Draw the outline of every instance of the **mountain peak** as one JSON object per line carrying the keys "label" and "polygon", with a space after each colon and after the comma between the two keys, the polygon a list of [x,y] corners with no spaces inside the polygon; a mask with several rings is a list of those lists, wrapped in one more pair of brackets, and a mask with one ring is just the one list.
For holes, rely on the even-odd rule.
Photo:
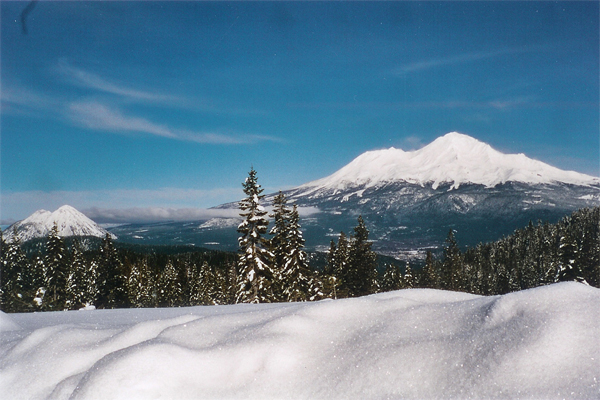
{"label": "mountain peak", "polygon": [[422,185],[431,184],[434,190],[442,183],[451,183],[453,190],[463,184],[479,184],[490,188],[509,181],[536,184],[544,184],[565,183],[579,185],[600,185],[600,179],[572,171],[564,171],[539,161],[531,159],[522,154],[504,154],[494,149],[489,145],[465,134],[451,132],[438,138],[428,145],[416,151],[405,151],[393,148],[366,152],[356,158],[352,162],[328,177],[302,185],[301,188],[342,190],[354,186],[374,187],[394,182],[406,182]]}
{"label": "mountain peak", "polygon": [[[73,207],[68,205],[64,205],[52,212],[45,210],[38,210],[25,219],[14,224],[7,228],[3,233],[7,242],[14,240],[15,232],[20,241],[24,242],[36,238],[46,237],[56,223],[59,235],[64,237],[73,236],[87,236],[104,237],[108,232],[86,216]],[[117,236],[110,234],[114,239]]]}

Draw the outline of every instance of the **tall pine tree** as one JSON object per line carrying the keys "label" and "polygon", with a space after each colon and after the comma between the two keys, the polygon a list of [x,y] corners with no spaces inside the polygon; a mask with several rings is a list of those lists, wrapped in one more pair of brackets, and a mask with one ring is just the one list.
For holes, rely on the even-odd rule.
{"label": "tall pine tree", "polygon": [[308,265],[306,252],[303,250],[304,246],[304,240],[300,229],[299,218],[299,213],[295,204],[291,213],[290,213],[288,229],[286,237],[287,249],[283,259],[282,282],[284,300],[292,302],[297,301],[305,301],[310,299],[310,295],[312,282]]}
{"label": "tall pine tree", "polygon": [[238,240],[240,251],[238,262],[238,288],[236,298],[237,303],[243,302],[256,303],[271,302],[275,300],[272,288],[272,284],[274,277],[274,272],[271,265],[273,255],[268,249],[269,245],[267,240],[262,236],[267,233],[268,221],[265,217],[267,213],[260,202],[264,197],[263,190],[257,180],[256,172],[252,167],[248,177],[243,184],[243,189],[246,197],[239,202],[240,214],[245,220],[238,226],[238,231],[241,235]]}
{"label": "tall pine tree", "polygon": [[350,244],[346,283],[351,297],[356,297],[366,295],[377,292],[377,272],[376,267],[377,257],[375,252],[371,248],[372,244],[368,238],[369,232],[361,215],[358,218],[358,224],[354,229],[354,233]]}
{"label": "tall pine tree", "polygon": [[272,289],[275,297],[279,300],[285,300],[285,296],[283,293],[283,287],[284,279],[283,274],[286,255],[289,253],[289,243],[288,239],[290,227],[291,210],[287,206],[287,198],[281,191],[273,198],[273,212],[271,216],[274,220],[274,224],[269,233],[273,235],[270,241],[270,249],[273,254],[273,258],[272,262],[274,277],[272,284]]}
{"label": "tall pine tree", "polygon": [[55,222],[47,239],[44,263],[46,268],[45,281],[45,287],[46,291],[43,305],[43,309],[48,310],[63,310],[66,308],[67,294],[67,283],[70,270],[70,266],[69,253],[62,238],[58,235],[58,228]]}
{"label": "tall pine tree", "polygon": [[98,290],[98,296],[96,302],[96,307],[101,308],[119,308],[128,306],[127,283],[127,279],[123,270],[123,265],[120,259],[117,251],[113,244],[111,236],[107,233],[103,239],[100,248],[97,267],[98,271],[98,280],[97,284]]}

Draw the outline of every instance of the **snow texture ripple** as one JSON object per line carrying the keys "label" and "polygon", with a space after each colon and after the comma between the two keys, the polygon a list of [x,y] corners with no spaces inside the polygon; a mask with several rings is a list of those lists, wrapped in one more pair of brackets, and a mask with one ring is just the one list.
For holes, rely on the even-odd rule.
{"label": "snow texture ripple", "polygon": [[189,308],[106,310],[0,315],[0,323],[7,326],[0,337],[0,392],[5,399],[133,399],[168,398],[172,399],[223,398],[280,399],[480,398],[590,399],[599,397],[600,361],[600,290],[576,283],[562,283],[501,296],[484,297],[467,294],[423,289],[404,290],[351,299],[302,303],[193,307]]}

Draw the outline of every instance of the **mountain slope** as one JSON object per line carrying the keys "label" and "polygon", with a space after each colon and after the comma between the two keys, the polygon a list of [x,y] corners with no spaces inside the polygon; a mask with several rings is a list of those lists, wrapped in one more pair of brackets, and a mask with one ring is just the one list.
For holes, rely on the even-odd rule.
{"label": "mountain slope", "polygon": [[[46,237],[56,222],[59,235],[63,237],[76,236],[85,236],[104,237],[108,232],[76,209],[68,205],[64,205],[55,211],[39,210],[35,212],[27,218],[12,225],[3,232],[3,236],[7,242],[14,240],[15,232],[21,242],[25,242],[32,239]],[[112,233],[112,238],[117,238]]]}
{"label": "mountain slope", "polygon": [[[410,152],[392,148],[364,153],[332,175],[300,186],[284,192],[290,201],[318,212],[302,216],[301,223],[308,248],[326,251],[332,238],[336,239],[341,230],[350,235],[358,215],[362,215],[370,231],[374,249],[381,253],[398,257],[422,257],[427,249],[441,247],[450,229],[454,229],[460,244],[473,246],[481,242],[496,240],[528,224],[540,220],[552,223],[580,208],[600,206],[600,179],[571,171],[564,171],[520,154],[504,154],[469,136],[453,132],[437,139],[422,149]],[[119,227],[114,230],[122,240],[138,243],[190,243],[211,248],[237,250],[235,219],[215,219],[194,223],[177,223]],[[227,203],[215,208],[237,209],[237,203]],[[274,194],[265,198],[266,206],[272,203]]]}
{"label": "mountain slope", "polygon": [[571,171],[564,171],[539,161],[528,158],[523,154],[504,154],[495,150],[490,146],[469,136],[455,132],[451,132],[441,137],[422,149],[409,152],[394,148],[366,152],[355,159],[349,164],[330,176],[300,186],[299,189],[307,189],[302,193],[306,195],[322,190],[345,190],[352,187],[372,188],[395,182],[403,182],[421,185],[430,184],[434,190],[442,183],[452,183],[450,189],[456,189],[462,184],[477,184],[491,187],[508,182],[516,182],[532,184],[541,184],[564,183],[576,185],[600,185],[600,179]]}

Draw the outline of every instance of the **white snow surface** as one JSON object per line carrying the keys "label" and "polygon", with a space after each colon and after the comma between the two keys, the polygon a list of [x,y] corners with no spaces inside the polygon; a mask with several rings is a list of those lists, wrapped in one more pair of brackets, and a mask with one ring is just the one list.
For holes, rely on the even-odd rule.
{"label": "white snow surface", "polygon": [[[104,237],[108,232],[86,216],[70,205],[65,205],[52,212],[45,210],[38,210],[25,219],[14,224],[7,228],[3,233],[4,238],[9,242],[13,240],[14,229],[22,242],[35,238],[47,237],[55,222],[58,228],[58,233],[61,237],[76,236],[87,236]],[[114,240],[116,235],[110,234]]]}
{"label": "white snow surface", "polygon": [[600,290],[571,281],[501,296],[484,297],[460,293],[421,289],[395,291],[361,298],[304,303],[191,307],[187,308],[74,311],[26,314],[0,314],[0,324],[10,326],[0,334],[0,391],[3,399],[376,399],[484,398],[527,399],[598,399],[600,394]]}
{"label": "white snow surface", "polygon": [[457,188],[462,184],[472,183],[493,187],[499,184],[512,181],[534,184],[542,184],[565,183],[579,185],[600,185],[600,179],[573,171],[565,171],[536,160],[531,159],[522,154],[504,154],[494,149],[489,145],[466,135],[456,132],[451,132],[437,139],[421,149],[414,151],[404,151],[393,147],[385,150],[369,151],[359,156],[350,163],[330,176],[301,185],[299,189],[309,189],[305,194],[324,189],[343,190],[353,187],[375,187],[394,182],[408,182],[422,185],[429,184],[435,189],[442,183],[452,183],[452,188]]}

